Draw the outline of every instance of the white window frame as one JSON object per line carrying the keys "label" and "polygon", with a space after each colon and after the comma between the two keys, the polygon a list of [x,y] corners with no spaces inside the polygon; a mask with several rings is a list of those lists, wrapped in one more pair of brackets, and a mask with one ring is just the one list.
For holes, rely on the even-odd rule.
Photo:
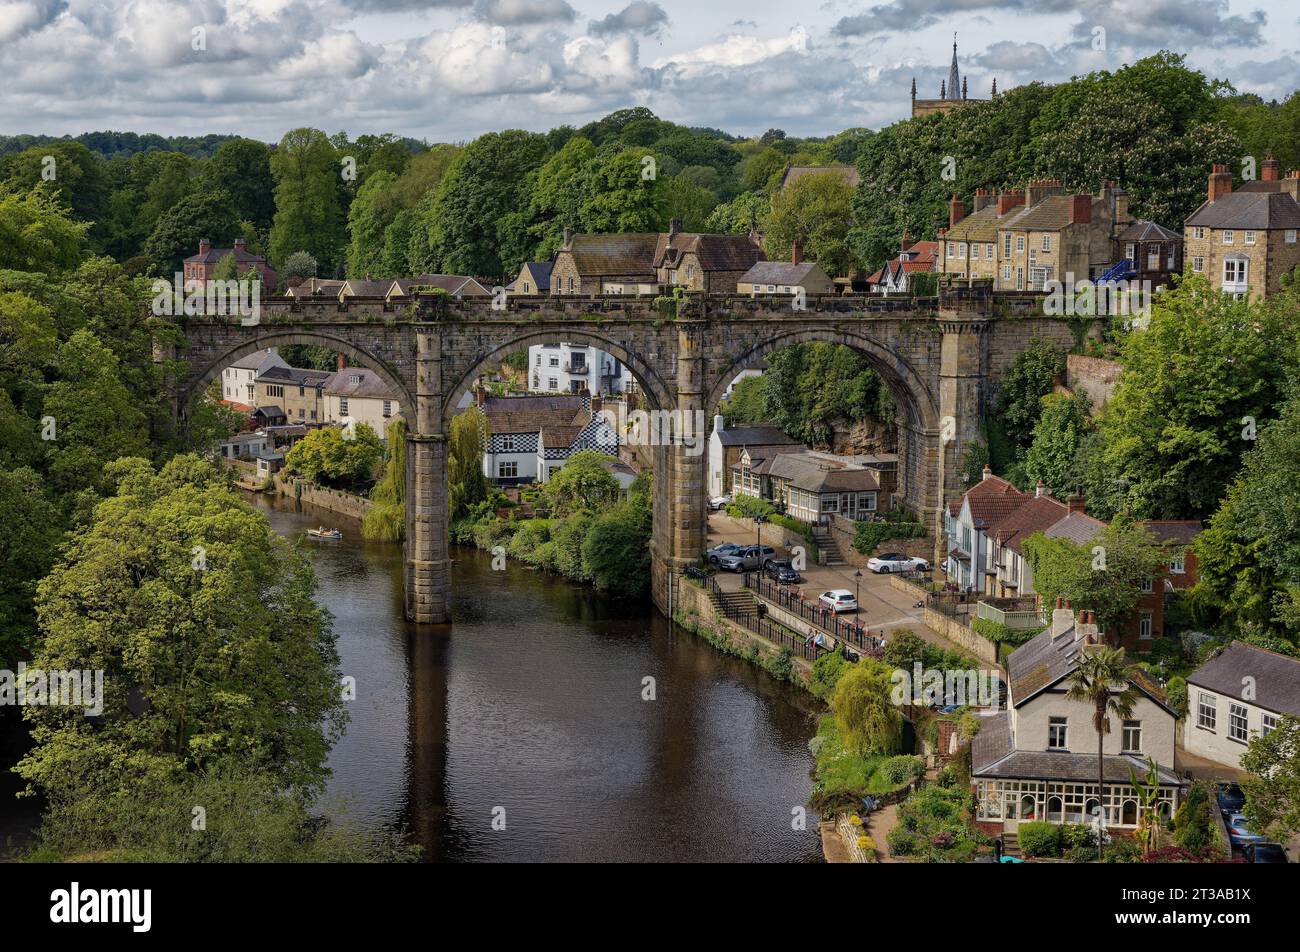
{"label": "white window frame", "polygon": [[1192,256],[1192,271],[1195,273],[1204,273],[1204,256]]}
{"label": "white window frame", "polygon": [[1122,722],[1121,739],[1121,751],[1125,753],[1140,753],[1142,749],[1142,729],[1140,720],[1126,720]]}
{"label": "white window frame", "polygon": [[1204,227],[1193,227],[1193,239],[1204,239],[1205,235],[1205,231]]}
{"label": "white window frame", "polygon": [[1230,245],[1234,244],[1235,238],[1235,231],[1232,229],[1224,229],[1221,234],[1221,242],[1225,245]]}
{"label": "white window frame", "polygon": [[1287,244],[1295,244],[1297,240],[1297,229],[1286,229],[1284,232],[1284,242]]}
{"label": "white window frame", "polygon": [[1051,252],[1051,234],[1044,234],[1042,237],[1042,250],[1045,252]]}
{"label": "white window frame", "polygon": [[1018,254],[1025,251],[1025,236],[1021,235],[1017,235],[1015,239],[1015,249]]}
{"label": "white window frame", "polygon": [[1261,724],[1259,736],[1266,736],[1278,727],[1280,719],[1277,715],[1267,712],[1261,712]]}
{"label": "white window frame", "polygon": [[1170,560],[1169,569],[1170,574],[1175,574],[1180,575],[1185,574],[1186,569],[1185,564],[1185,554],[1181,554]]}
{"label": "white window frame", "polygon": [[497,465],[497,478],[501,479],[506,478],[518,478],[518,461],[511,460],[499,461]]}
{"label": "white window frame", "polygon": [[1246,230],[1244,233],[1244,245],[1256,245],[1256,232],[1253,230]]}
{"label": "white window frame", "polygon": [[1068,750],[1068,718],[1063,716],[1050,716],[1048,727],[1048,750]]}
{"label": "white window frame", "polygon": [[1150,640],[1153,636],[1153,616],[1151,612],[1143,612],[1140,617],[1139,622],[1139,638],[1143,640]]}
{"label": "white window frame", "polygon": [[1215,733],[1217,729],[1217,696],[1204,691],[1198,691],[1197,695],[1196,716],[1196,727]]}
{"label": "white window frame", "polygon": [[946,258],[955,258],[955,242],[949,240],[946,244]]}
{"label": "white window frame", "polygon": [[1228,739],[1247,744],[1249,738],[1249,712],[1247,706],[1229,700]]}

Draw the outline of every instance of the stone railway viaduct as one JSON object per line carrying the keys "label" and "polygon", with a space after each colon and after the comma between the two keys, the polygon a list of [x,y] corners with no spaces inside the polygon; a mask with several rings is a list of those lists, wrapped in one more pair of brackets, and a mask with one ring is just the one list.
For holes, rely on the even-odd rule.
{"label": "stone railway viaduct", "polygon": [[[962,491],[958,469],[968,444],[979,436],[980,421],[1007,366],[1036,338],[1069,350],[1084,333],[1096,333],[1089,323],[1044,317],[1041,293],[992,294],[978,289],[959,289],[931,299],[808,296],[805,310],[795,310],[790,298],[686,295],[675,316],[662,314],[655,300],[643,297],[509,297],[498,310],[490,299],[458,300],[441,295],[420,296],[412,303],[391,304],[379,299],[263,302],[257,324],[246,327],[238,317],[184,317],[182,344],[159,347],[159,359],[180,360],[185,368],[172,393],[178,426],[185,427],[191,402],[234,360],[268,346],[302,344],[325,346],[378,373],[400,398],[408,424],[405,597],[407,617],[417,623],[448,623],[451,579],[448,540],[446,433],[460,399],[475,380],[513,351],[535,344],[571,341],[593,345],[618,357],[637,378],[649,409],[694,413],[709,421],[727,384],[742,370],[758,365],[771,351],[799,342],[823,341],[847,345],[862,353],[892,389],[897,409],[900,492],[908,509],[933,522],[944,500]],[[706,540],[707,457],[689,453],[683,445],[655,446],[651,591],[658,607],[666,609],[670,574],[697,560]]]}

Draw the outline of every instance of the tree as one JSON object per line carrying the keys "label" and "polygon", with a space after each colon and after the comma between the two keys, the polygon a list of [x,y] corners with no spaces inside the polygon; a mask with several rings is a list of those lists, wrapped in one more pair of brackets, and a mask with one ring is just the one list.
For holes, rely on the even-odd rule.
{"label": "tree", "polygon": [[1240,301],[1210,288],[1205,279],[1194,275],[1156,300],[1148,327],[1135,329],[1122,340],[1120,358],[1124,366],[1115,391],[1097,423],[1104,440],[1103,464],[1110,478],[1118,483],[1120,501],[1139,517],[1169,519],[1208,516],[1240,469],[1241,456],[1249,447],[1255,430],[1277,414],[1289,370],[1295,366],[1300,330],[1300,310],[1290,292],[1262,302]]}
{"label": "tree", "polygon": [[88,225],[74,221],[51,189],[40,187],[24,194],[0,191],[0,269],[39,272],[51,272],[74,268],[81,256]]}
{"label": "tree", "polygon": [[891,391],[863,354],[844,345],[817,342],[793,345],[774,352],[768,358],[768,368],[762,376],[765,393],[764,408],[768,422],[780,427],[791,436],[805,443],[830,446],[837,435],[867,417],[883,422],[891,433],[896,413]]}
{"label": "tree", "polygon": [[870,658],[864,658],[839,678],[832,693],[830,704],[844,744],[862,754],[895,752],[902,738],[902,714],[892,702],[893,668],[885,662]]}
{"label": "tree", "polygon": [[602,464],[611,458],[595,451],[585,450],[572,455],[559,472],[549,477],[544,487],[546,495],[554,511],[559,514],[566,514],[579,510],[600,510],[616,500],[620,492],[618,482]]}
{"label": "tree", "polygon": [[1240,766],[1248,775],[1241,783],[1246,799],[1245,813],[1252,829],[1274,835],[1281,839],[1300,832],[1300,718],[1290,714],[1282,716],[1277,726],[1268,733],[1252,737],[1246,751],[1242,754]]}
{"label": "tree", "polygon": [[586,575],[590,577],[596,587],[620,595],[642,595],[647,590],[650,576],[650,547],[651,517],[648,509],[624,503],[598,515],[592,522],[582,544],[582,559]]}
{"label": "tree", "polygon": [[187,196],[162,215],[144,243],[141,253],[148,260],[150,273],[170,279],[175,273],[181,272],[183,259],[197,253],[200,239],[208,239],[214,247],[229,246],[240,233],[240,222],[232,208],[230,198],[224,192],[197,190]]}
{"label": "tree", "polygon": [[[1112,716],[1122,720],[1130,717],[1138,698],[1137,692],[1128,679],[1128,663],[1123,649],[1099,645],[1085,647],[1068,679],[1067,700],[1091,705],[1093,709],[1092,721],[1097,738],[1098,804],[1104,815],[1105,805],[1104,737],[1110,732]],[[1102,845],[1098,837],[1098,854],[1100,859]]]}
{"label": "tree", "polygon": [[716,194],[679,174],[665,183],[664,213],[670,220],[675,219],[680,220],[682,230],[688,232],[700,232],[704,230],[709,216],[718,202]]}
{"label": "tree", "polygon": [[1079,544],[1064,538],[1049,538],[1041,533],[1033,534],[1023,545],[1025,556],[1033,568],[1035,587],[1045,603],[1050,604],[1058,597],[1070,600],[1074,607],[1095,612],[1100,624],[1108,627],[1124,622],[1135,611],[1143,595],[1143,584],[1153,579],[1167,559],[1164,551],[1146,529],[1124,515],[1112,521],[1092,543]]}
{"label": "tree", "polygon": [[586,167],[584,197],[580,212],[584,230],[591,232],[649,232],[661,230],[667,223],[666,192],[663,179],[657,176],[647,179],[644,174],[646,153],[642,150],[630,149],[608,155],[599,156]]}
{"label": "tree", "polygon": [[1065,354],[1045,341],[1036,339],[1016,357],[1003,375],[999,384],[997,400],[993,416],[1019,455],[1031,442],[1044,405],[1042,398],[1051,393],[1056,379],[1065,372]]}
{"label": "tree", "polygon": [[94,521],[76,532],[55,568],[39,585],[37,604],[40,632],[31,664],[45,670],[103,670],[102,713],[92,723],[81,709],[62,704],[26,707],[34,744],[16,769],[27,782],[60,804],[132,799],[136,792],[171,783],[184,774],[222,768],[266,771],[279,789],[304,796],[321,790],[328,772],[324,759],[347,719],[340,691],[336,644],[325,611],[312,601],[314,578],[308,560],[269,528],[265,518],[241,501],[222,470],[193,456],[180,456],[157,472],[143,459],[122,459],[111,465],[115,494],[95,507]]}
{"label": "tree", "polygon": [[368,539],[396,542],[405,538],[405,513],[407,449],[406,442],[407,429],[405,420],[399,417],[390,422],[387,428],[385,472],[371,493],[372,505],[363,519],[363,536]]}
{"label": "tree", "polygon": [[1300,511],[1300,392],[1285,403],[1280,418],[1258,432],[1258,445],[1244,456],[1242,471],[1233,482],[1219,508],[1195,543],[1200,575],[1192,595],[1197,604],[1212,609],[1223,622],[1243,633],[1256,631],[1285,638],[1294,646],[1300,639],[1300,527],[1294,515]]}
{"label": "tree", "polygon": [[806,259],[816,261],[828,275],[846,274],[859,264],[846,238],[854,223],[853,206],[854,189],[840,174],[828,173],[802,175],[774,195],[770,213],[763,222],[764,246],[771,258],[788,261],[793,242],[801,241]]}
{"label": "tree", "polygon": [[360,188],[350,207],[348,218],[350,241],[347,257],[349,274],[359,276],[369,275],[375,278],[400,276],[401,272],[391,273],[384,272],[384,256],[386,231],[401,208],[394,187],[398,178],[391,171],[381,170],[369,176]]}
{"label": "tree", "polygon": [[462,516],[470,508],[488,497],[488,484],[483,472],[483,454],[490,431],[485,415],[472,408],[455,415],[451,422],[447,441],[448,501],[449,520],[454,521]]}
{"label": "tree", "polygon": [[272,226],[275,210],[275,180],[271,170],[271,150],[265,143],[245,138],[235,138],[225,141],[204,165],[200,177],[199,187],[206,191],[222,193],[229,197],[231,211],[236,218],[250,221],[259,232],[266,234]]}
{"label": "tree", "polygon": [[7,527],[4,540],[0,545],[0,666],[12,671],[17,660],[25,656],[30,647],[35,628],[34,600],[37,582],[52,566],[61,533],[62,518],[47,495],[39,474],[27,467],[10,470],[0,467],[0,522]]}
{"label": "tree", "polygon": [[292,285],[317,276],[319,266],[317,261],[312,255],[305,251],[297,251],[287,256],[281,266],[279,275],[286,285]]}
{"label": "tree", "polygon": [[326,427],[311,431],[291,448],[285,459],[286,467],[312,481],[331,486],[358,487],[373,480],[376,468],[383,455],[382,445],[378,436],[368,423],[359,423],[348,428]]}
{"label": "tree", "polygon": [[276,209],[270,235],[270,258],[278,264],[294,252],[304,250],[313,255],[329,273],[341,262],[345,241],[343,209],[340,200],[341,165],[336,150],[322,131],[309,128],[299,128],[286,133],[270,158],[271,170],[276,182],[275,195]]}
{"label": "tree", "polygon": [[1042,480],[1049,492],[1061,498],[1080,489],[1079,456],[1083,440],[1089,429],[1089,402],[1086,395],[1069,396],[1051,393],[1041,399],[1042,410],[1033,432],[1033,439],[1026,451],[1023,470],[1028,484]]}
{"label": "tree", "polygon": [[765,408],[767,387],[762,375],[741,379],[733,384],[731,394],[721,409],[726,427],[764,424],[768,421]]}

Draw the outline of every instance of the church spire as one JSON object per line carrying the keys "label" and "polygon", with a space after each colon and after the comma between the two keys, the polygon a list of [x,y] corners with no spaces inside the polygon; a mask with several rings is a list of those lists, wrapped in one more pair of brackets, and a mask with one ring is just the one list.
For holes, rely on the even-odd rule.
{"label": "church spire", "polygon": [[960,98],[959,90],[961,86],[957,59],[957,50],[956,33],[954,33],[953,53],[948,80],[946,84],[946,98],[956,99]]}

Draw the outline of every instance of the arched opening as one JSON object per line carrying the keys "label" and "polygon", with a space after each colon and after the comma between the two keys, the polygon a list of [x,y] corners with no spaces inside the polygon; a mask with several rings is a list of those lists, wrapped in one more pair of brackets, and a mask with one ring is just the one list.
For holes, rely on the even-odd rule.
{"label": "arched opening", "polygon": [[1061,822],[1063,819],[1063,803],[1061,797],[1054,795],[1048,798],[1046,808],[1046,819],[1050,822]]}
{"label": "arched opening", "polygon": [[1127,799],[1123,801],[1121,815],[1121,825],[1128,826],[1137,826],[1138,806],[1136,799]]}
{"label": "arched opening", "polygon": [[1019,807],[1019,819],[1023,821],[1031,821],[1037,819],[1036,814],[1036,800],[1032,795],[1026,794],[1021,796]]}

